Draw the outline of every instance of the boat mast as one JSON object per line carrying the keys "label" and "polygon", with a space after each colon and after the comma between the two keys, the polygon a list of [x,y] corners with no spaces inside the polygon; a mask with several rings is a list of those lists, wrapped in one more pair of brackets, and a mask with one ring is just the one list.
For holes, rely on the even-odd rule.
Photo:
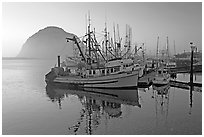
{"label": "boat mast", "polygon": [[167,38],[167,58],[168,56],[167,60],[169,60],[169,46],[168,35]]}
{"label": "boat mast", "polygon": [[145,46],[143,42],[142,45],[142,52],[143,60],[143,64],[145,61]]}
{"label": "boat mast", "polygon": [[115,28],[115,24],[113,24],[114,37],[114,49],[116,57],[117,57],[117,52],[116,43],[116,39]]}
{"label": "boat mast", "polygon": [[120,37],[119,28],[119,24],[117,24],[117,28],[118,38],[117,49],[117,54],[119,54],[119,56],[121,56],[120,53],[118,53],[119,52],[121,52],[121,41],[122,39]]}
{"label": "boat mast", "polygon": [[157,38],[157,44],[156,55],[157,67],[158,69],[158,59],[159,61],[158,56],[158,51],[159,39],[159,35]]}
{"label": "boat mast", "polygon": [[175,44],[175,39],[174,41],[174,55],[176,55],[176,51]]}
{"label": "boat mast", "polygon": [[107,40],[108,42],[107,37],[107,30],[106,17],[105,19],[105,27],[104,32],[105,30],[105,37],[104,35],[105,39],[105,49],[106,59],[107,57],[107,49],[108,51],[107,46]]}
{"label": "boat mast", "polygon": [[90,28],[90,12],[88,12],[88,42],[89,56],[88,63],[90,66],[91,62],[91,41]]}
{"label": "boat mast", "polygon": [[128,28],[129,32],[128,34],[129,34],[128,48],[128,58],[130,56],[131,52],[131,46],[132,38],[131,40],[132,36],[132,30],[130,26],[128,27],[129,29]]}
{"label": "boat mast", "polygon": [[128,27],[126,23],[126,30],[125,43],[124,48],[125,46],[125,54],[123,55],[126,59],[127,50],[128,42],[128,30],[127,29]]}

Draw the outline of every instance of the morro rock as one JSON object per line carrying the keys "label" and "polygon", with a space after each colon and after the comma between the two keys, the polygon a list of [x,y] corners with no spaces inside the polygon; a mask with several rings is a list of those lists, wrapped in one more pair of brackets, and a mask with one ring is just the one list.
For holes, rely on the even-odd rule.
{"label": "morro rock", "polygon": [[20,52],[17,56],[19,58],[31,58],[48,59],[55,58],[58,56],[56,55],[67,56],[72,56],[73,54],[73,49],[74,45],[76,47],[72,41],[67,42],[66,39],[67,37],[72,38],[73,38],[74,34],[68,33],[63,30],[63,29],[56,27],[47,27],[41,30],[40,30],[36,33],[27,39],[28,40],[24,43]]}

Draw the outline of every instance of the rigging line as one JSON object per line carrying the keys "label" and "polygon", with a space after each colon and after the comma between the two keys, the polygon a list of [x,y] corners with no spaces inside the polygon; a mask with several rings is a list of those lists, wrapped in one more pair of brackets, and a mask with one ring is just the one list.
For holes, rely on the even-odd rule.
{"label": "rigging line", "polygon": [[104,34],[99,32],[95,32],[95,33],[100,35],[104,35]]}
{"label": "rigging line", "polygon": [[100,38],[104,36],[95,36],[96,38]]}

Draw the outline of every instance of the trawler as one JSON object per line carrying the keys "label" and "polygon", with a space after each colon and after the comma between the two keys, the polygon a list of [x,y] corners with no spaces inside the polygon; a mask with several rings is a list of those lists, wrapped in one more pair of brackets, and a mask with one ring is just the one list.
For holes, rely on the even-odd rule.
{"label": "trawler", "polygon": [[[105,47],[105,52],[102,51],[101,45],[97,42],[96,37],[94,31],[90,31],[90,23],[89,21],[88,30],[85,40],[82,40],[85,44],[87,51],[84,53],[82,49],[79,45],[79,41],[75,35],[73,38],[65,38],[69,41],[74,41],[77,47],[80,54],[80,58],[78,60],[78,64],[76,68],[70,68],[67,66],[61,66],[60,60],[60,56],[58,56],[58,67],[53,67],[49,73],[45,75],[45,79],[46,83],[51,84],[65,84],[68,86],[82,88],[94,88],[123,89],[136,88],[138,83],[139,71],[134,65],[133,59],[127,58],[122,58],[117,56],[113,56],[113,58],[110,58],[110,55],[114,55],[108,46],[107,30],[105,27],[105,41],[104,39]],[[115,51],[119,51],[116,48]]]}
{"label": "trawler", "polygon": [[[153,82],[153,85],[158,87],[168,85],[170,82],[170,76],[168,68],[166,68],[166,62],[163,60],[167,60],[164,55],[166,53],[169,59],[169,55],[168,48],[169,50],[168,43],[168,36],[167,38],[167,48],[166,52],[165,50],[162,50],[162,61],[158,63],[158,62],[157,60],[157,69],[156,74],[152,82]],[[159,39],[159,38],[158,36],[157,43],[157,51],[156,55],[158,61],[158,43]]]}
{"label": "trawler", "polygon": [[164,86],[169,84],[170,82],[170,74],[169,74],[167,69],[161,68],[157,70],[156,75],[153,80],[154,81],[152,81],[154,86]]}

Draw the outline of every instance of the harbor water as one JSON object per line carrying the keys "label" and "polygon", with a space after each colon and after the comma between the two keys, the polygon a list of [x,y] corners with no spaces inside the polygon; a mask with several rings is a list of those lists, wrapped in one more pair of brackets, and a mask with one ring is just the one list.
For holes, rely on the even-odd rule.
{"label": "harbor water", "polygon": [[[56,60],[2,60],[2,135],[68,135],[72,134],[83,135],[91,134],[102,135],[170,135],[202,135],[202,88],[194,88],[192,92],[189,90],[167,86],[163,89],[158,89],[154,87],[141,88],[130,90],[106,90],[105,92],[111,94],[102,94],[104,90],[98,90],[88,89],[81,91],[74,89],[68,89],[65,87],[59,87],[47,86],[44,80],[45,74],[50,71],[50,68],[55,65]],[[189,74],[177,74],[177,81],[189,81]],[[198,73],[194,75],[194,82],[198,83],[202,83],[202,73]]]}

